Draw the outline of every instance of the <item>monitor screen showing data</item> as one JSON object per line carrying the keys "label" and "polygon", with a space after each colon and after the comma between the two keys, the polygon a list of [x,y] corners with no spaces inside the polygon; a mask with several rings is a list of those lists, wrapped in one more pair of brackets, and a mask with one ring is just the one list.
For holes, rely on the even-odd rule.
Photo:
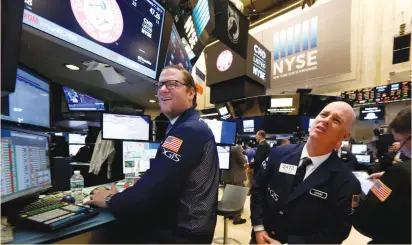
{"label": "monitor screen showing data", "polygon": [[165,61],[165,66],[172,65],[179,65],[185,68],[186,70],[191,71],[192,69],[192,65],[189,58],[178,32],[174,24],[173,24],[170,38]]}
{"label": "monitor screen showing data", "polygon": [[84,146],[85,145],[69,145],[69,154],[72,156],[74,156],[79,152],[80,148]]}
{"label": "monitor screen showing data", "polygon": [[209,120],[205,119],[204,121],[206,122],[214,135],[216,143],[218,144],[225,145],[231,145],[235,144],[236,130],[236,123],[234,122],[223,121],[213,120]]}
{"label": "monitor screen showing data", "polygon": [[370,163],[371,157],[370,155],[355,155],[356,158],[359,163]]}
{"label": "monitor screen showing data", "polygon": [[217,148],[218,152],[219,164],[220,169],[227,170],[230,168],[230,146],[218,146]]}
{"label": "monitor screen showing data", "polygon": [[254,120],[252,119],[247,119],[249,120],[244,120],[243,123],[243,132],[248,133],[254,133],[255,130],[254,125]]}
{"label": "monitor screen showing data", "polygon": [[88,135],[77,134],[69,133],[69,144],[85,144],[85,140],[87,136]]}
{"label": "monitor screen showing data", "polygon": [[365,144],[352,144],[352,153],[356,155],[363,155],[367,153],[367,145]]}
{"label": "monitor screen showing data", "polygon": [[48,137],[41,133],[2,128],[1,131],[1,140],[2,150],[1,161],[2,165],[1,178],[1,203],[7,202],[17,198],[36,193],[45,190],[51,186],[51,177],[49,161],[49,156]]}
{"label": "monitor screen showing data", "polygon": [[126,178],[130,178],[139,177],[138,173],[147,171],[150,167],[150,159],[154,159],[156,155],[158,149],[160,145],[159,143],[132,142],[128,141],[123,141],[123,172]]}
{"label": "monitor screen showing data", "polygon": [[102,135],[103,139],[121,140],[138,141],[149,141],[150,129],[150,116],[141,116],[133,115],[115,114],[103,113],[102,124]]}
{"label": "monitor screen showing data", "polygon": [[50,107],[49,84],[46,80],[24,69],[20,68],[17,71],[15,92],[11,94],[2,97],[1,106],[1,119],[13,122],[21,123],[49,128],[50,126]]}
{"label": "monitor screen showing data", "polygon": [[66,102],[70,111],[104,111],[105,109],[105,103],[102,101],[88,95],[80,93],[70,88],[63,86],[63,91]]}
{"label": "monitor screen showing data", "polygon": [[48,0],[31,0],[25,2],[25,6],[23,22],[28,25],[62,40],[98,55],[137,72],[155,79],[157,70],[159,50],[161,40],[165,10],[156,0],[68,0],[64,1]]}

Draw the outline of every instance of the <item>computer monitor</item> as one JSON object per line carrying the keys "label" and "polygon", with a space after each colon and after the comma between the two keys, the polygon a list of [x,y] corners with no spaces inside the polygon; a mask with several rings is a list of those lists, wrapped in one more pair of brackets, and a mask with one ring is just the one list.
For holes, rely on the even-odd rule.
{"label": "computer monitor", "polygon": [[363,155],[367,153],[367,145],[365,144],[352,144],[352,153],[356,155]]}
{"label": "computer monitor", "polygon": [[138,177],[138,173],[146,171],[150,168],[150,159],[154,159],[156,155],[158,149],[161,143],[134,142],[130,141],[123,141],[123,172],[126,178],[131,178]]}
{"label": "computer monitor", "polygon": [[105,104],[104,102],[93,97],[85,94],[80,93],[76,91],[75,90],[65,86],[63,86],[63,89],[64,97],[66,101],[69,111],[105,111]]}
{"label": "computer monitor", "polygon": [[150,116],[124,115],[126,114],[115,114],[103,113],[102,120],[102,138],[106,140],[116,140],[139,141],[149,141],[150,135]]}
{"label": "computer monitor", "polygon": [[221,170],[229,170],[230,168],[230,146],[217,146],[219,162],[219,166]]}
{"label": "computer monitor", "polygon": [[236,132],[236,123],[234,122],[225,121],[213,120],[204,119],[204,120],[208,125],[214,135],[216,143],[220,145],[233,145],[235,144]]}
{"label": "computer monitor", "polygon": [[243,123],[243,132],[255,133],[253,132],[255,131],[254,124],[254,120],[252,119],[247,119],[249,120],[244,120]]}
{"label": "computer monitor", "polygon": [[1,171],[1,204],[24,196],[37,194],[48,189],[52,186],[49,159],[49,140],[47,134],[30,131],[5,127],[2,127],[1,132],[2,153],[1,158],[2,166]]}
{"label": "computer monitor", "polygon": [[77,134],[69,133],[69,144],[85,144],[85,140],[87,136],[88,135]]}
{"label": "computer monitor", "polygon": [[50,90],[48,81],[41,77],[34,74],[34,73],[20,67],[17,71],[16,85],[14,93],[2,97],[1,104],[1,119],[21,124],[25,124],[43,127],[50,128],[50,97],[49,92]]}
{"label": "computer monitor", "polygon": [[369,155],[355,155],[358,162],[361,163],[370,163],[371,161],[371,156]]}
{"label": "computer monitor", "polygon": [[75,156],[78,152],[80,148],[84,146],[84,145],[75,144],[73,145],[69,145],[69,153],[71,156]]}

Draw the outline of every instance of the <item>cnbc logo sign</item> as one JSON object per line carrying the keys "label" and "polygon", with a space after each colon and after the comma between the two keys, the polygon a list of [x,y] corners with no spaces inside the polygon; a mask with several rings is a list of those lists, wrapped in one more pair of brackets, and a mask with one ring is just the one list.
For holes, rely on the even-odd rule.
{"label": "cnbc logo sign", "polygon": [[274,68],[274,79],[277,79],[317,69],[318,37],[318,18],[316,15],[315,17],[281,30],[281,31],[274,33],[273,37],[274,47],[273,51],[274,63],[273,70]]}

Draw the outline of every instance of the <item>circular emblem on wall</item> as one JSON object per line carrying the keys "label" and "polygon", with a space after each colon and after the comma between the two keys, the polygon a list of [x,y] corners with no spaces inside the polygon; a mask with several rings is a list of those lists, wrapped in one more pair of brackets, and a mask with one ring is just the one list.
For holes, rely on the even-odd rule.
{"label": "circular emblem on wall", "polygon": [[78,23],[81,27],[89,36],[98,41],[104,43],[112,43],[118,40],[122,34],[124,25],[123,18],[120,8],[116,0],[71,0],[71,7],[74,15]]}
{"label": "circular emblem on wall", "polygon": [[228,50],[223,50],[219,55],[217,59],[216,65],[218,70],[223,72],[229,69],[233,61],[233,56],[232,52]]}

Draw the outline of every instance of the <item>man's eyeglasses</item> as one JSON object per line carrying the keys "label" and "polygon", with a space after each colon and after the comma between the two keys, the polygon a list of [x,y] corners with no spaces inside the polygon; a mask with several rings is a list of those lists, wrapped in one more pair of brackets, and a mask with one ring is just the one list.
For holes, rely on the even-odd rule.
{"label": "man's eyeglasses", "polygon": [[154,86],[155,90],[157,91],[163,87],[165,85],[168,90],[172,90],[175,89],[175,88],[183,85],[184,86],[188,86],[188,85],[182,82],[175,80],[167,80],[169,81],[159,82],[155,83]]}

